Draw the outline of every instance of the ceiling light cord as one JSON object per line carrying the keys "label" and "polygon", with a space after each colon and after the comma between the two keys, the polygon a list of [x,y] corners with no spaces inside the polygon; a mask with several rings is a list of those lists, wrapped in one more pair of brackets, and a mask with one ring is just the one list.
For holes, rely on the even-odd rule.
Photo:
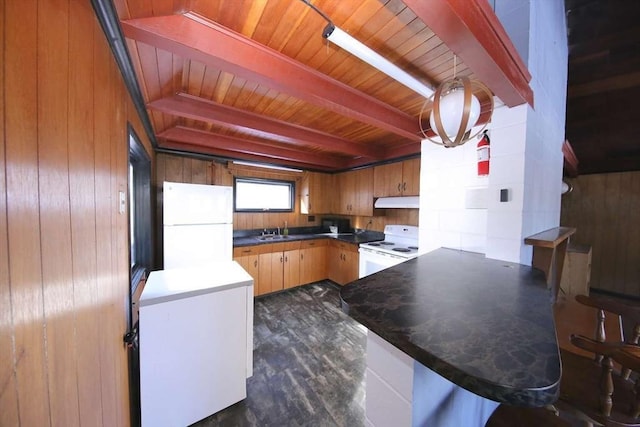
{"label": "ceiling light cord", "polygon": [[311,0],[300,0],[312,9],[317,13],[324,19],[326,20],[329,25],[333,26],[333,24],[330,18],[315,6],[309,1]]}

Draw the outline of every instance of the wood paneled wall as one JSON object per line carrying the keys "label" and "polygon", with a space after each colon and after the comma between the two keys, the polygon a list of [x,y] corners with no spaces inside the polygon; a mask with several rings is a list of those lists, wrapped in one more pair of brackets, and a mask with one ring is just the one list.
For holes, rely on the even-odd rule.
{"label": "wood paneled wall", "polygon": [[572,237],[572,241],[592,245],[591,288],[599,289],[620,294],[640,297],[640,171],[632,172],[586,175],[572,179],[574,190],[562,197],[561,225],[577,227],[577,233]]}
{"label": "wood paneled wall", "polygon": [[[230,165],[189,157],[159,153],[156,159],[156,198],[157,202],[156,211],[158,227],[156,231],[158,236],[162,236],[162,194],[161,190],[162,182],[167,181],[193,183],[221,185],[233,185],[233,176],[259,177],[297,181],[295,211],[291,213],[234,213],[234,230],[257,229],[283,227],[286,220],[289,227],[315,226],[320,224],[322,214],[315,215],[315,221],[308,222],[309,215],[300,214],[300,182],[303,174],[297,173],[290,173],[236,165]],[[393,224],[418,225],[419,209],[386,209],[376,211],[376,216],[370,217],[361,217],[353,216],[349,217],[353,227],[371,230],[383,231],[386,224]],[[162,239],[157,239],[155,259],[159,260],[158,269],[162,264]]]}
{"label": "wood paneled wall", "polygon": [[128,164],[127,122],[131,123],[151,154],[151,148],[125,87],[107,42],[88,1],[49,0],[4,1],[0,5],[0,43],[2,55],[0,62],[0,166],[0,188],[5,196],[0,199],[0,426],[70,426],[89,425],[126,426],[130,424],[127,351],[122,341],[128,313],[129,271],[128,215],[118,213],[118,192],[127,192]]}

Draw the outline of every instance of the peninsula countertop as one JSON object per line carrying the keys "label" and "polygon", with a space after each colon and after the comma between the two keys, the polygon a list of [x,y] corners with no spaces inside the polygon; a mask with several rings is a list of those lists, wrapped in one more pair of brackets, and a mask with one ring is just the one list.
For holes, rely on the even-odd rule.
{"label": "peninsula countertop", "polygon": [[496,260],[486,259],[484,255],[448,249],[439,249],[351,283],[341,289],[342,308],[345,312],[391,344],[448,380],[484,398],[520,406],[538,407],[557,401],[561,372],[559,352],[556,337],[550,295],[543,272],[528,266]]}

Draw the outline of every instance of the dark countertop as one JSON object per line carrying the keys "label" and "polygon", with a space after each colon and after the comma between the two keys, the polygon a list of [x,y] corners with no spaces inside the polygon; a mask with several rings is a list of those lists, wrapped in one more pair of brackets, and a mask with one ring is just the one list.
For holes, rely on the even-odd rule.
{"label": "dark countertop", "polygon": [[522,406],[539,407],[557,400],[561,373],[559,353],[549,292],[543,272],[528,266],[485,258],[484,255],[447,249],[439,249],[351,283],[341,289],[342,306],[345,312],[375,333],[413,358],[450,381],[478,395],[496,401]]}
{"label": "dark countertop", "polygon": [[325,233],[291,234],[284,238],[283,237],[267,240],[259,240],[257,236],[251,236],[233,237],[233,247],[240,247],[254,245],[305,240],[324,238],[330,238],[335,239],[349,243],[357,244],[375,241],[384,240],[384,233],[373,231],[363,231],[365,232],[335,234]]}

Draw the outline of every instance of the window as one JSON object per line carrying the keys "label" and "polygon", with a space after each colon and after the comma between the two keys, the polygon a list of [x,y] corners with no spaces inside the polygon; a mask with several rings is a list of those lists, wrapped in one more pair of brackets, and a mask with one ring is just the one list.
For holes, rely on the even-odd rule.
{"label": "window", "polygon": [[293,212],[294,208],[295,183],[290,181],[283,181],[267,179],[249,178],[240,178],[238,177],[234,179],[234,208],[236,212],[254,212],[261,211],[284,212]]}
{"label": "window", "polygon": [[131,289],[133,293],[140,280],[147,271],[151,269],[152,259],[152,245],[151,184],[151,166],[149,158],[133,129],[129,125],[129,214]]}

